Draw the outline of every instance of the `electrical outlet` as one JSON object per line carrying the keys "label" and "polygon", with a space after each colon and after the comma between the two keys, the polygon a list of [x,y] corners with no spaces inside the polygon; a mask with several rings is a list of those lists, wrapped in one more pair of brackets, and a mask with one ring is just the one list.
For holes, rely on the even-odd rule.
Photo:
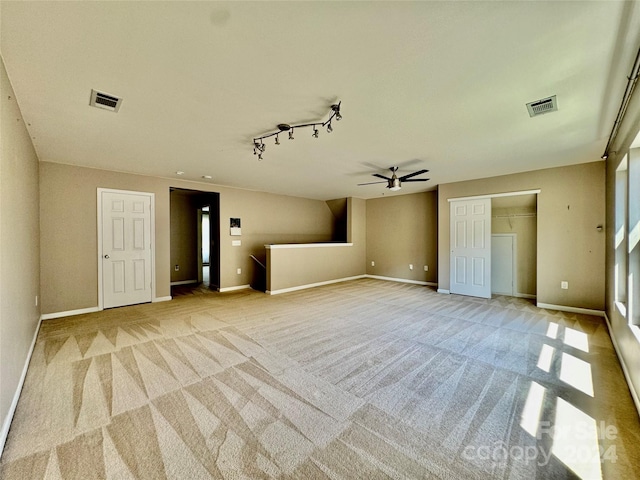
{"label": "electrical outlet", "polygon": [[426,272],[430,269],[429,268],[426,264],[424,267],[424,271]]}
{"label": "electrical outlet", "polygon": [[561,284],[561,288],[563,289],[567,289],[569,288],[568,283],[567,281],[562,281]]}
{"label": "electrical outlet", "polygon": [[374,267],[375,265],[375,261],[371,261],[371,266]]}
{"label": "electrical outlet", "polygon": [[180,270],[180,266],[179,265],[175,265],[174,269],[175,271],[179,271]]}
{"label": "electrical outlet", "polygon": [[409,264],[409,269],[412,270],[413,270],[413,264]]}
{"label": "electrical outlet", "polygon": [[237,274],[241,274],[242,272],[241,268],[237,268]]}

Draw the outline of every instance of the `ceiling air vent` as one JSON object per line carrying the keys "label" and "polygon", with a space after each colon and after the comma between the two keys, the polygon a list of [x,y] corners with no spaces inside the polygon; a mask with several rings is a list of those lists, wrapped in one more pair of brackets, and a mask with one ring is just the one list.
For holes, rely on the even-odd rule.
{"label": "ceiling air vent", "polygon": [[97,91],[92,89],[90,101],[90,105],[95,107],[105,109],[114,112],[118,111],[122,103],[122,99],[102,92]]}
{"label": "ceiling air vent", "polygon": [[555,111],[557,111],[557,104],[556,95],[550,97],[539,100],[526,104],[530,117],[532,117]]}

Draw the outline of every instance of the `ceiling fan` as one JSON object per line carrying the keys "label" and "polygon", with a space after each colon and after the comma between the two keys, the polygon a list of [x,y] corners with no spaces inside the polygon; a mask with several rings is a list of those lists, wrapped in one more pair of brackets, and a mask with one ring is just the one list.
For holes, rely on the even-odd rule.
{"label": "ceiling fan", "polygon": [[387,183],[387,187],[392,191],[397,191],[401,189],[401,182],[425,182],[430,179],[416,179],[411,177],[423,174],[428,172],[429,170],[424,169],[399,177],[396,174],[398,167],[394,166],[389,168],[392,173],[392,177],[387,177],[383,175],[376,173],[372,174],[373,176],[384,179],[386,181],[373,182],[358,184],[358,186],[376,184],[383,183]]}

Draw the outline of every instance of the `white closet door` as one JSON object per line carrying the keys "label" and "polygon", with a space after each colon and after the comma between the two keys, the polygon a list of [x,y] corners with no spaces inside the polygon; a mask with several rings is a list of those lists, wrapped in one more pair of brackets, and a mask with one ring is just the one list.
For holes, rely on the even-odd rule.
{"label": "white closet door", "polygon": [[491,298],[491,198],[486,198],[470,200],[456,200],[450,202],[450,247],[451,251],[450,278],[450,293],[487,298]]}

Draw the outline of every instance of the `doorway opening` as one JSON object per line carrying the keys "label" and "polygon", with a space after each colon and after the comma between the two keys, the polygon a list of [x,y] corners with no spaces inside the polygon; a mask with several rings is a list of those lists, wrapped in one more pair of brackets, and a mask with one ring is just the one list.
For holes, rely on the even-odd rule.
{"label": "doorway opening", "polygon": [[198,210],[199,242],[198,249],[199,255],[198,259],[199,271],[199,277],[198,279],[204,286],[209,287],[211,283],[210,269],[211,265],[210,259],[211,247],[210,214],[210,206],[206,205]]}
{"label": "doorway opening", "polygon": [[218,290],[220,282],[220,250],[219,193],[174,188],[170,188],[170,226],[171,277],[172,295],[178,290],[192,289],[197,288]]}
{"label": "doorway opening", "polygon": [[492,198],[492,220],[491,224],[492,242],[492,294],[536,299],[537,269],[537,193],[498,197]]}

